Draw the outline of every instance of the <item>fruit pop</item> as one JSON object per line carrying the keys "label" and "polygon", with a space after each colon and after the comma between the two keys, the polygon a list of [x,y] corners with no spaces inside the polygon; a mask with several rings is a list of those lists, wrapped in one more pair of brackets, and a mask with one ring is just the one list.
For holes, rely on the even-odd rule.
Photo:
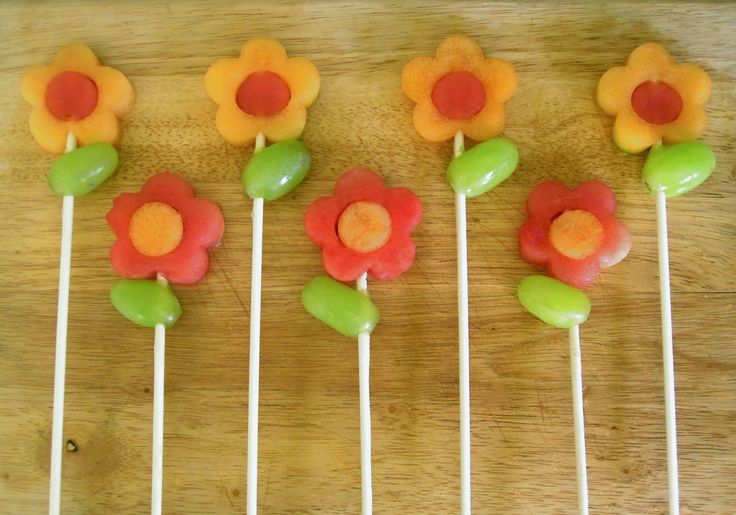
{"label": "fruit pop", "polygon": [[125,277],[112,288],[110,295],[113,304],[121,314],[138,325],[154,328],[154,358],[152,474],[151,514],[160,515],[162,508],[165,335],[166,328],[174,325],[181,314],[181,307],[168,283],[189,285],[198,283],[204,278],[209,266],[208,250],[220,244],[224,229],[224,221],[219,208],[213,203],[195,197],[192,189],[183,178],[171,173],[159,173],[147,180],[139,193],[122,193],[116,198],[106,218],[117,238],[110,252],[111,264],[116,271]]}
{"label": "fruit pop", "polygon": [[576,288],[584,288],[597,279],[600,269],[616,265],[627,256],[632,245],[629,230],[615,217],[616,201],[613,191],[601,181],[590,180],[572,189],[557,181],[545,181],[537,185],[530,194],[527,204],[527,218],[519,232],[520,255],[526,262],[545,266],[548,276],[535,275],[523,279],[518,287],[518,297],[524,307],[542,321],[554,327],[569,329],[570,356],[579,513],[584,515],[588,514],[588,495],[582,384],[582,367],[579,332],[579,325],[586,321],[590,310],[590,303],[586,295]]}
{"label": "fruit pop", "polygon": [[59,50],[50,64],[33,66],[26,71],[21,81],[21,94],[32,107],[29,123],[31,134],[41,147],[54,154],[64,154],[53,165],[48,178],[48,183],[52,191],[63,198],[54,384],[49,501],[49,514],[55,515],[60,512],[64,401],[68,311],[70,282],[73,220],[75,197],[81,197],[95,190],[113,174],[118,164],[118,153],[114,146],[121,140],[121,127],[118,119],[131,111],[136,98],[130,81],[118,70],[102,65],[92,50],[81,44],[69,44]]}
{"label": "fruit pop", "polygon": [[637,153],[650,149],[642,171],[643,185],[656,199],[663,361],[665,400],[669,506],[670,515],[679,515],[679,494],[674,367],[668,239],[667,228],[666,199],[683,194],[697,187],[709,177],[716,165],[715,155],[709,146],[694,139],[701,136],[707,124],[707,117],[702,105],[710,96],[711,82],[707,73],[697,65],[676,63],[664,46],[650,42],[640,46],[631,53],[625,66],[611,68],[600,79],[597,89],[597,101],[604,112],[615,117],[613,136],[615,144],[625,153]]}
{"label": "fruit pop", "polygon": [[[320,82],[319,72],[308,59],[288,57],[285,48],[273,38],[255,37],[245,43],[238,58],[222,59],[211,65],[205,74],[204,81],[208,95],[217,103],[216,126],[222,137],[233,145],[241,146],[255,142],[253,157],[245,167],[242,181],[245,192],[253,201],[252,219],[253,227],[250,328],[247,469],[246,501],[247,513],[253,515],[257,509],[259,376],[260,362],[260,338],[263,226],[263,202],[277,200],[296,188],[306,176],[310,166],[310,154],[305,144],[298,140],[306,123],[307,109],[318,97]],[[267,147],[266,139],[276,142]]]}
{"label": "fruit pop", "polygon": [[[379,312],[368,296],[367,276],[379,280],[391,280],[408,270],[414,260],[416,249],[410,235],[422,219],[422,203],[412,191],[404,188],[386,188],[379,177],[372,171],[359,168],[343,174],[336,183],[334,195],[318,199],[309,206],[305,215],[305,230],[312,241],[322,249],[322,262],[329,276],[319,276],[309,281],[302,291],[302,302],[308,312],[341,334],[358,340],[361,450],[362,506],[363,515],[372,513],[371,433],[369,383],[370,335],[379,320]],[[353,289],[342,282],[354,282],[358,289]]]}
{"label": "fruit pop", "polygon": [[[481,47],[472,39],[462,36],[449,36],[438,46],[435,57],[418,57],[407,64],[402,71],[401,84],[406,95],[416,103],[413,113],[413,119],[416,130],[424,139],[434,142],[442,142],[454,138],[454,157],[447,170],[447,179],[455,193],[457,245],[459,353],[461,488],[461,514],[468,515],[471,510],[469,335],[466,215],[466,198],[479,196],[496,187],[514,172],[518,163],[518,150],[510,140],[496,137],[503,129],[505,121],[504,103],[512,97],[517,87],[517,75],[512,65],[504,60],[484,57]],[[465,136],[480,142],[469,150],[465,151]]]}

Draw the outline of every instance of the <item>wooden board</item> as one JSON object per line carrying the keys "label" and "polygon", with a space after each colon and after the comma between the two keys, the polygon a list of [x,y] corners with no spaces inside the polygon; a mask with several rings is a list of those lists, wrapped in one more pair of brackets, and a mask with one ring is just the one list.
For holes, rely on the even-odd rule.
{"label": "wooden board", "polygon": [[221,204],[227,227],[222,246],[212,253],[212,269],[201,286],[174,288],[185,310],[179,324],[167,334],[164,507],[166,513],[243,513],[244,501],[250,265],[250,212],[238,179],[251,150],[232,148],[215,132],[215,106],[204,92],[202,76],[214,59],[236,55],[245,39],[261,33],[279,38],[291,54],[311,58],[323,74],[320,98],[310,110],[304,140],[313,153],[313,169],[295,193],[266,207],[262,348],[259,504],[262,513],[357,513],[360,505],[357,344],[326,329],[303,310],[298,293],[308,279],[321,272],[319,253],[301,229],[304,210],[316,197],[329,193],[340,173],[359,165],[379,171],[390,185],[414,188],[425,204],[425,218],[415,237],[419,255],[412,269],[397,280],[369,286],[383,318],[373,336],[372,389],[375,512],[384,514],[455,513],[459,505],[459,466],[454,201],[443,175],[452,145],[423,142],[411,124],[412,103],[400,90],[400,69],[413,57],[432,54],[444,36],[457,32],[477,38],[487,54],[513,61],[520,79],[518,92],[508,104],[507,136],[517,143],[522,157],[518,171],[495,191],[469,202],[473,505],[476,513],[574,514],[577,499],[566,333],[543,325],[522,310],[514,293],[519,279],[538,270],[519,259],[516,240],[527,194],[540,179],[557,179],[572,184],[596,177],[608,182],[618,193],[620,216],[634,233],[632,254],[588,289],[594,312],[581,330],[591,509],[593,513],[665,513],[666,467],[654,201],[639,182],[643,157],[616,152],[610,137],[612,122],[593,102],[596,82],[607,68],[623,63],[632,49],[649,39],[663,42],[679,60],[701,64],[714,79],[704,140],[714,147],[719,163],[712,177],[698,189],[669,203],[682,504],[682,513],[733,513],[736,509],[736,357],[734,309],[736,298],[736,164],[734,133],[736,54],[736,5],[640,3],[342,3],[325,1],[301,4],[207,2],[159,4],[99,2],[3,3],[0,7],[0,244],[0,513],[41,513],[46,510],[61,202],[45,185],[52,157],[41,151],[28,132],[29,109],[17,91],[24,68],[49,61],[59,46],[74,40],[89,44],[103,61],[130,76],[139,97],[126,123],[119,172],[96,192],[76,202],[64,438],[75,443],[76,451],[63,453],[63,513],[144,513],[149,511],[153,332],[125,321],[110,304],[107,293],[118,278],[106,258],[114,237],[103,219],[117,193],[136,190],[153,172],[172,169],[191,181],[198,194]]}

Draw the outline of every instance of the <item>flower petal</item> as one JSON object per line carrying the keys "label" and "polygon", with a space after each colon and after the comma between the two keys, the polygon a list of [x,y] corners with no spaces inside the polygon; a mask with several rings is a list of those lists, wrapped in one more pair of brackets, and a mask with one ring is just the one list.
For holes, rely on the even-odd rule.
{"label": "flower petal", "polygon": [[641,120],[630,107],[619,113],[614,123],[613,130],[613,139],[617,146],[623,151],[629,153],[638,153],[650,147],[655,143],[659,141],[661,137],[660,129]]}
{"label": "flower petal", "polygon": [[113,207],[106,215],[106,219],[109,225],[116,234],[118,238],[127,237],[130,220],[137,209],[147,201],[138,193],[120,193],[113,201]]}
{"label": "flower petal", "polygon": [[702,104],[708,100],[711,92],[711,80],[708,74],[699,66],[692,64],[685,63],[683,64],[677,64],[668,69],[664,80],[678,91],[682,98],[685,104],[691,103]]}
{"label": "flower petal", "polygon": [[321,197],[310,204],[306,210],[304,223],[306,232],[308,236],[314,243],[320,247],[341,245],[336,231],[337,221],[344,208],[335,197]]}
{"label": "flower petal", "polygon": [[316,67],[310,60],[303,58],[289,58],[284,65],[274,68],[274,72],[287,82],[291,93],[291,102],[296,102],[305,107],[310,106],[315,100],[319,94],[320,82],[320,77],[319,72]]}
{"label": "flower petal", "polygon": [[74,133],[78,140],[82,144],[87,144],[101,142],[115,144],[119,142],[122,134],[121,125],[117,117],[109,109],[99,105],[90,115],[82,120],[67,123],[68,130]]}
{"label": "flower petal", "polygon": [[29,120],[30,130],[35,140],[46,150],[56,154],[60,154],[64,153],[68,131],[66,124],[58,120],[49,113],[45,107],[37,107],[32,110]]}
{"label": "flower petal", "polygon": [[99,103],[118,116],[124,116],[132,110],[135,100],[135,92],[132,85],[125,75],[116,69],[104,66],[99,66],[90,71],[89,75],[95,82],[98,88],[99,94]]}
{"label": "flower petal", "polygon": [[565,209],[565,200],[572,194],[572,190],[562,183],[557,181],[551,181],[547,180],[539,183],[532,191],[527,201],[527,213],[530,218],[540,218],[548,220]]}
{"label": "flower petal", "polygon": [[21,93],[27,103],[34,107],[45,107],[45,93],[47,85],[52,78],[60,72],[54,67],[46,65],[37,65],[27,69],[24,74],[21,81]]}
{"label": "flower petal", "polygon": [[63,69],[87,69],[99,65],[100,61],[91,49],[84,45],[77,43],[73,43],[63,47],[58,51],[53,60],[53,64],[58,66]]}
{"label": "flower petal", "polygon": [[441,142],[451,139],[463,126],[461,122],[450,120],[443,116],[428,102],[424,102],[416,104],[413,114],[413,119],[415,127],[420,136],[429,141],[436,142]]}
{"label": "flower petal", "polygon": [[380,203],[384,206],[391,216],[392,224],[392,233],[408,234],[421,222],[423,207],[419,197],[411,190],[404,188],[392,188],[384,191],[381,197]]}
{"label": "flower petal", "polygon": [[170,204],[173,206],[183,199],[187,201],[194,196],[193,188],[182,178],[175,174],[167,172],[160,172],[148,179],[142,188],[139,194],[144,197],[146,202],[157,200]]}
{"label": "flower petal", "polygon": [[258,133],[264,130],[267,119],[263,119],[247,115],[240,110],[237,106],[233,107],[222,106],[217,110],[216,119],[216,127],[221,136],[230,143],[237,146],[250,144],[254,141]]}
{"label": "flower petal", "polygon": [[483,82],[486,87],[486,101],[490,103],[503,103],[510,99],[517,90],[518,80],[515,70],[512,64],[504,60],[499,59],[489,58],[485,62],[480,68],[478,78]]}
{"label": "flower petal", "polygon": [[171,253],[159,258],[156,264],[157,272],[161,274],[170,282],[178,284],[195,284],[201,281],[206,274],[209,264],[209,258],[207,250],[194,241],[188,242],[183,242]]}
{"label": "flower petal", "polygon": [[456,64],[465,63],[464,69],[484,59],[483,51],[479,44],[474,39],[461,35],[454,35],[448,37],[442,41],[436,51],[437,58],[444,60],[449,60]]}
{"label": "flower petal", "polygon": [[638,83],[638,77],[627,67],[615,67],[606,71],[598,83],[596,94],[597,101],[602,110],[608,114],[614,116],[631,106],[631,96]]}
{"label": "flower petal", "polygon": [[416,246],[408,235],[394,233],[387,244],[378,251],[370,266],[369,273],[371,277],[380,280],[389,280],[394,278],[408,270],[413,262],[416,252]]}
{"label": "flower petal", "polygon": [[621,221],[613,217],[599,219],[604,228],[604,240],[598,254],[599,265],[604,268],[610,267],[622,261],[628,254],[631,248],[631,237],[628,230]]}
{"label": "flower petal", "polygon": [[373,171],[363,168],[357,168],[344,173],[336,182],[334,191],[336,197],[338,197],[347,204],[360,200],[374,200],[374,197],[381,194],[385,189],[381,178]]}
{"label": "flower petal", "polygon": [[405,65],[402,71],[401,78],[401,85],[405,94],[416,103],[425,102],[429,101],[433,89],[437,80],[440,78],[437,73],[436,60],[430,57],[417,57]]}
{"label": "flower petal", "polygon": [[204,76],[205,87],[208,94],[213,101],[221,106],[236,106],[236,92],[240,85],[246,77],[248,73],[247,66],[239,59],[235,58],[218,60],[209,67]]}
{"label": "flower petal", "polygon": [[270,68],[274,64],[281,63],[287,59],[287,52],[280,42],[272,38],[262,37],[254,37],[247,41],[241,48],[240,59],[251,71],[256,71]]}
{"label": "flower petal", "polygon": [[303,131],[306,123],[307,113],[306,108],[302,105],[290,103],[284,110],[277,115],[269,118],[262,118],[265,122],[262,130],[267,139],[271,141],[279,141],[298,138]]}
{"label": "flower petal", "polygon": [[504,127],[506,114],[504,105],[499,103],[487,102],[483,109],[476,115],[472,118],[462,123],[461,129],[466,136],[476,141],[483,141],[494,137],[501,133]]}
{"label": "flower petal", "polygon": [[185,230],[184,238],[191,234],[197,244],[207,249],[215,247],[220,243],[224,230],[224,220],[220,208],[212,202],[198,198],[187,198],[185,202],[179,203],[176,207],[177,211],[181,214]]}
{"label": "flower petal", "polygon": [[599,220],[614,215],[616,208],[616,201],[614,192],[604,182],[597,180],[590,180],[579,185],[572,191],[572,197],[565,205],[565,209],[579,209],[587,211],[596,216]]}
{"label": "flower petal", "polygon": [[155,262],[147,258],[141,254],[134,248],[127,234],[123,237],[119,237],[112,247],[109,255],[112,267],[121,275],[128,278],[137,279],[150,279],[155,277],[158,270]]}
{"label": "flower petal", "polygon": [[352,251],[342,246],[328,246],[323,249],[322,258],[324,267],[328,274],[339,281],[348,282],[357,280],[371,266],[372,258],[372,254],[360,254]]}
{"label": "flower petal", "polygon": [[679,116],[675,121],[661,127],[662,138],[665,144],[671,144],[699,138],[704,131],[708,120],[704,110],[701,106],[694,103],[685,103]]}
{"label": "flower petal", "polygon": [[583,288],[590,284],[597,278],[600,266],[599,265],[598,256],[594,255],[581,260],[575,260],[566,257],[553,250],[551,250],[546,269],[549,275],[568,284],[577,288]]}
{"label": "flower petal", "polygon": [[519,248],[520,254],[523,260],[529,263],[536,264],[544,264],[548,261],[551,250],[548,238],[550,224],[547,218],[528,218],[522,225],[519,234]]}
{"label": "flower petal", "polygon": [[648,42],[637,47],[630,55],[626,64],[633,68],[640,68],[646,70],[660,70],[674,63],[671,55],[660,43]]}
{"label": "flower petal", "polygon": [[614,193],[606,184],[598,180],[593,180],[582,183],[572,190],[558,181],[544,181],[538,184],[531,193],[527,202],[527,212],[530,218],[540,218],[551,222],[553,217],[567,210],[579,209],[591,212],[598,218],[612,216],[616,209],[616,202]]}

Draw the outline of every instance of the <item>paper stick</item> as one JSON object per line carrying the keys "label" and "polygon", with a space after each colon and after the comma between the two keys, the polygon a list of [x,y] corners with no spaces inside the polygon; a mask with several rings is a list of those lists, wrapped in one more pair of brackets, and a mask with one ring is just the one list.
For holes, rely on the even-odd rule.
{"label": "paper stick", "polygon": [[[471,507],[470,420],[470,390],[469,367],[469,326],[468,303],[468,284],[466,210],[466,196],[460,192],[455,195],[457,245],[458,303],[459,355],[460,424],[461,478],[461,515],[470,515]],[[454,157],[458,156],[464,152],[464,135],[459,130],[454,139]]]}
{"label": "paper stick", "polygon": [[[67,336],[69,295],[74,206],[74,196],[66,195],[63,197],[62,214],[61,243],[57,317],[56,344],[52,424],[52,438],[50,476],[49,515],[58,515],[60,511],[61,483],[63,438],[63,425]],[[65,152],[69,153],[77,147],[77,142],[74,134],[68,132]]]}
{"label": "paper stick", "polygon": [[[358,335],[359,355],[359,378],[360,412],[361,464],[362,494],[362,515],[368,515],[372,514],[372,475],[371,452],[371,422],[369,384],[370,350],[370,333],[362,332]],[[357,281],[357,289],[367,295],[367,273],[363,273]]]}
{"label": "paper stick", "polygon": [[579,325],[574,325],[569,331],[571,377],[572,383],[572,393],[574,417],[574,426],[576,461],[578,497],[579,513],[583,515],[588,515],[588,496],[587,473],[585,441],[583,397],[582,384],[582,370],[579,334]]}
{"label": "paper stick", "polygon": [[[260,339],[262,264],[263,215],[264,198],[254,198],[252,214],[252,261],[250,327],[249,377],[248,418],[247,479],[247,514],[252,515],[257,514],[258,445],[259,395]],[[254,154],[265,148],[265,136],[260,132],[256,137]]]}
{"label": "paper stick", "polygon": [[658,243],[662,335],[662,342],[665,398],[666,436],[668,476],[669,508],[670,515],[679,515],[679,495],[678,472],[675,392],[674,366],[672,326],[671,299],[667,225],[666,198],[664,191],[657,191],[656,198]]}
{"label": "paper stick", "polygon": [[[153,435],[152,458],[152,492],[151,515],[160,515],[162,511],[163,452],[164,399],[165,355],[165,325],[157,324],[154,329],[154,381],[153,390],[154,394],[153,403]],[[166,279],[159,273],[156,280],[163,284],[167,284]]]}

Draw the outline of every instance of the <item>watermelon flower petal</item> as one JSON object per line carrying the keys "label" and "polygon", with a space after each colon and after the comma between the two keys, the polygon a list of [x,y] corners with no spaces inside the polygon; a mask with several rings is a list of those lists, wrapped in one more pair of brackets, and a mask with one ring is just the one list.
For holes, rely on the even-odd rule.
{"label": "watermelon flower petal", "polygon": [[[209,262],[207,250],[218,245],[224,231],[224,221],[221,211],[214,203],[194,197],[193,190],[185,180],[174,174],[164,172],[155,175],[149,179],[138,193],[122,193],[113,202],[113,207],[107,214],[106,218],[117,238],[109,253],[113,268],[125,277],[135,279],[153,279],[160,273],[170,282],[180,284],[193,284],[201,281],[207,271]],[[172,216],[175,224],[180,222],[182,230],[172,249],[161,255],[148,251],[148,247],[136,246],[135,237],[131,234],[134,226],[142,226],[142,230],[150,233],[155,244],[156,238],[163,240],[170,237],[171,230],[167,231]],[[164,221],[151,215],[134,224],[130,223],[144,206],[159,205],[169,206],[155,212],[170,217]]]}
{"label": "watermelon flower petal", "polygon": [[[355,169],[344,174],[336,183],[334,196],[318,198],[307,209],[305,216],[305,230],[314,243],[322,248],[323,262],[326,271],[335,279],[346,282],[354,281],[367,271],[373,279],[384,280],[391,279],[406,271],[412,264],[416,250],[410,234],[421,221],[422,205],[418,197],[410,190],[403,188],[386,188],[378,175],[368,169]],[[351,205],[366,204],[381,205],[380,211],[387,213],[390,222],[388,237],[379,247],[367,252],[362,252],[351,248],[342,241],[338,227],[341,217]],[[359,226],[352,229],[359,232],[374,229],[369,222],[360,220],[366,227]]]}

